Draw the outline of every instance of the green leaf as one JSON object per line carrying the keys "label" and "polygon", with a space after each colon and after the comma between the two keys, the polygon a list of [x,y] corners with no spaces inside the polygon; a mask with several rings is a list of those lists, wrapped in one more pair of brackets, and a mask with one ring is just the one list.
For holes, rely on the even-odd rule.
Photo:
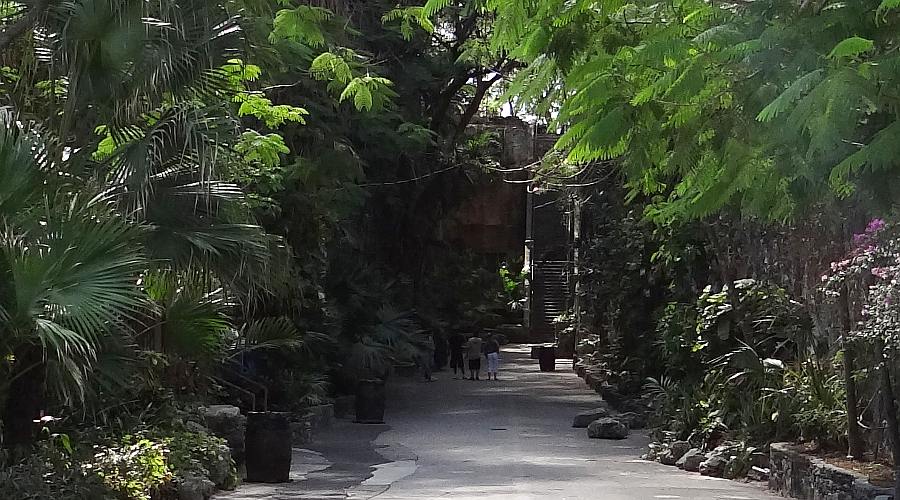
{"label": "green leaf", "polygon": [[345,58],[332,52],[324,52],[315,58],[310,65],[310,72],[315,79],[320,80],[335,80],[345,85],[353,78],[351,69]]}
{"label": "green leaf", "polygon": [[325,45],[326,37],[323,24],[333,17],[332,11],[324,8],[302,5],[292,9],[283,9],[278,11],[273,22],[273,29],[269,38],[274,42],[280,39],[285,39],[304,43],[312,47],[321,47]]}
{"label": "green leaf", "polygon": [[813,87],[820,82],[824,74],[824,69],[816,69],[799,78],[795,81],[773,101],[760,111],[756,118],[759,122],[768,122],[787,110],[790,106],[802,97]]}
{"label": "green leaf", "polygon": [[833,49],[828,57],[832,59],[853,58],[871,50],[874,48],[874,42],[871,40],[863,38],[857,36],[853,36],[838,43]]}
{"label": "green leaf", "polygon": [[877,9],[876,14],[877,16],[881,16],[885,15],[889,11],[894,10],[900,7],[900,0],[883,0]]}
{"label": "green leaf", "polygon": [[450,0],[427,0],[423,8],[424,14],[427,16],[434,16],[436,13],[445,8],[450,4]]}

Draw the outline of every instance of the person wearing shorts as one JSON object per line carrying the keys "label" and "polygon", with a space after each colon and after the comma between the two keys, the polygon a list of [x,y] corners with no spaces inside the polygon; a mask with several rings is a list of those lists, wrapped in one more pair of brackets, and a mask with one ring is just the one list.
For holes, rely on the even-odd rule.
{"label": "person wearing shorts", "polygon": [[464,356],[466,344],[466,338],[462,333],[454,332],[448,339],[450,354],[450,366],[454,374],[454,379],[457,379],[457,370],[459,370],[459,374],[463,379],[466,378]]}
{"label": "person wearing shorts", "polygon": [[500,358],[499,354],[500,348],[499,342],[492,336],[485,344],[484,350],[487,361],[487,368],[488,380],[491,380],[493,375],[493,380],[497,380],[499,368]]}
{"label": "person wearing shorts", "polygon": [[466,344],[466,350],[468,358],[468,363],[470,374],[469,380],[480,380],[481,358],[484,341],[480,337],[475,334],[473,334],[468,340]]}

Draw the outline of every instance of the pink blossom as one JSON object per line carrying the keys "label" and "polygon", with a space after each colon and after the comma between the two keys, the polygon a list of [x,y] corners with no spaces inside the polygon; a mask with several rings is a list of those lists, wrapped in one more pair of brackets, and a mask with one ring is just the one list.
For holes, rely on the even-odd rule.
{"label": "pink blossom", "polygon": [[873,268],[871,271],[872,274],[877,277],[882,279],[886,279],[888,275],[888,269],[886,268]]}
{"label": "pink blossom", "polygon": [[871,220],[868,224],[866,228],[866,233],[872,234],[877,232],[884,228],[885,224],[884,220],[880,218],[876,218]]}

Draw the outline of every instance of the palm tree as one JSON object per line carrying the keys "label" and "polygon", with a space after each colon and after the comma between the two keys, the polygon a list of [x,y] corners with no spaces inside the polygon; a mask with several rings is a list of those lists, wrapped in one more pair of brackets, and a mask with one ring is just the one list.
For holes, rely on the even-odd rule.
{"label": "palm tree", "polygon": [[210,290],[224,286],[240,299],[268,291],[271,249],[278,246],[254,221],[240,188],[221,180],[222,168],[237,157],[229,147],[240,135],[240,122],[233,112],[234,84],[220,68],[241,49],[240,29],[224,4],[211,0],[167,0],[151,3],[132,0],[79,0],[34,4],[43,11],[40,16],[27,15],[31,36],[19,38],[15,48],[27,60],[14,93],[0,98],[16,114],[0,116],[0,262],[0,367],[6,371],[6,382],[0,386],[5,447],[29,444],[32,428],[50,390],[71,401],[83,395],[105,339],[118,334],[132,337],[142,331],[163,331],[186,338],[192,331],[171,332],[174,322],[166,323],[166,312],[182,314],[181,326],[203,327],[203,334],[222,335],[228,323],[203,292],[187,295],[151,290],[141,278],[162,272],[174,276],[203,275]]}
{"label": "palm tree", "polygon": [[5,382],[4,443],[8,448],[31,443],[33,422],[43,408],[47,389],[57,389],[67,398],[82,390],[104,336],[122,331],[128,318],[145,305],[143,294],[135,282],[146,265],[139,243],[143,228],[128,221],[114,210],[113,203],[101,196],[92,196],[85,189],[76,194],[66,177],[60,175],[39,136],[7,121],[0,120],[0,178],[18,180],[0,185],[0,351],[8,376]]}

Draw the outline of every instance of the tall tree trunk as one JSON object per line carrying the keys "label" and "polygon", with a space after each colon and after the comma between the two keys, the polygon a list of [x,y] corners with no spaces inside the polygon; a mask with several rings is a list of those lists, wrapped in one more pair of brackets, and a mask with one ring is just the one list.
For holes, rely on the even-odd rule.
{"label": "tall tree trunk", "polygon": [[891,443],[892,455],[894,463],[894,471],[895,485],[894,498],[900,498],[900,428],[898,424],[896,409],[896,401],[891,378],[889,358],[885,352],[880,368],[883,403],[887,424],[887,430]]}
{"label": "tall tree trunk", "polygon": [[502,78],[502,73],[499,73],[492,78],[485,80],[479,79],[476,85],[476,89],[471,101],[468,104],[455,128],[452,143],[456,144],[459,139],[464,133],[467,127],[479,110],[482,103],[487,93],[494,84]]}
{"label": "tall tree trunk", "polygon": [[9,388],[3,415],[3,446],[17,454],[33,445],[35,427],[34,420],[39,417],[45,401],[45,389],[46,365],[41,348],[33,345],[25,345],[15,351],[15,363]]}
{"label": "tall tree trunk", "polygon": [[865,451],[865,444],[862,438],[859,422],[857,388],[856,382],[852,375],[855,370],[855,352],[849,338],[852,328],[851,326],[848,291],[845,287],[841,294],[838,304],[842,330],[842,338],[844,365],[843,373],[846,396],[846,405],[848,429],[847,435],[848,441],[848,457],[855,460],[862,459]]}

